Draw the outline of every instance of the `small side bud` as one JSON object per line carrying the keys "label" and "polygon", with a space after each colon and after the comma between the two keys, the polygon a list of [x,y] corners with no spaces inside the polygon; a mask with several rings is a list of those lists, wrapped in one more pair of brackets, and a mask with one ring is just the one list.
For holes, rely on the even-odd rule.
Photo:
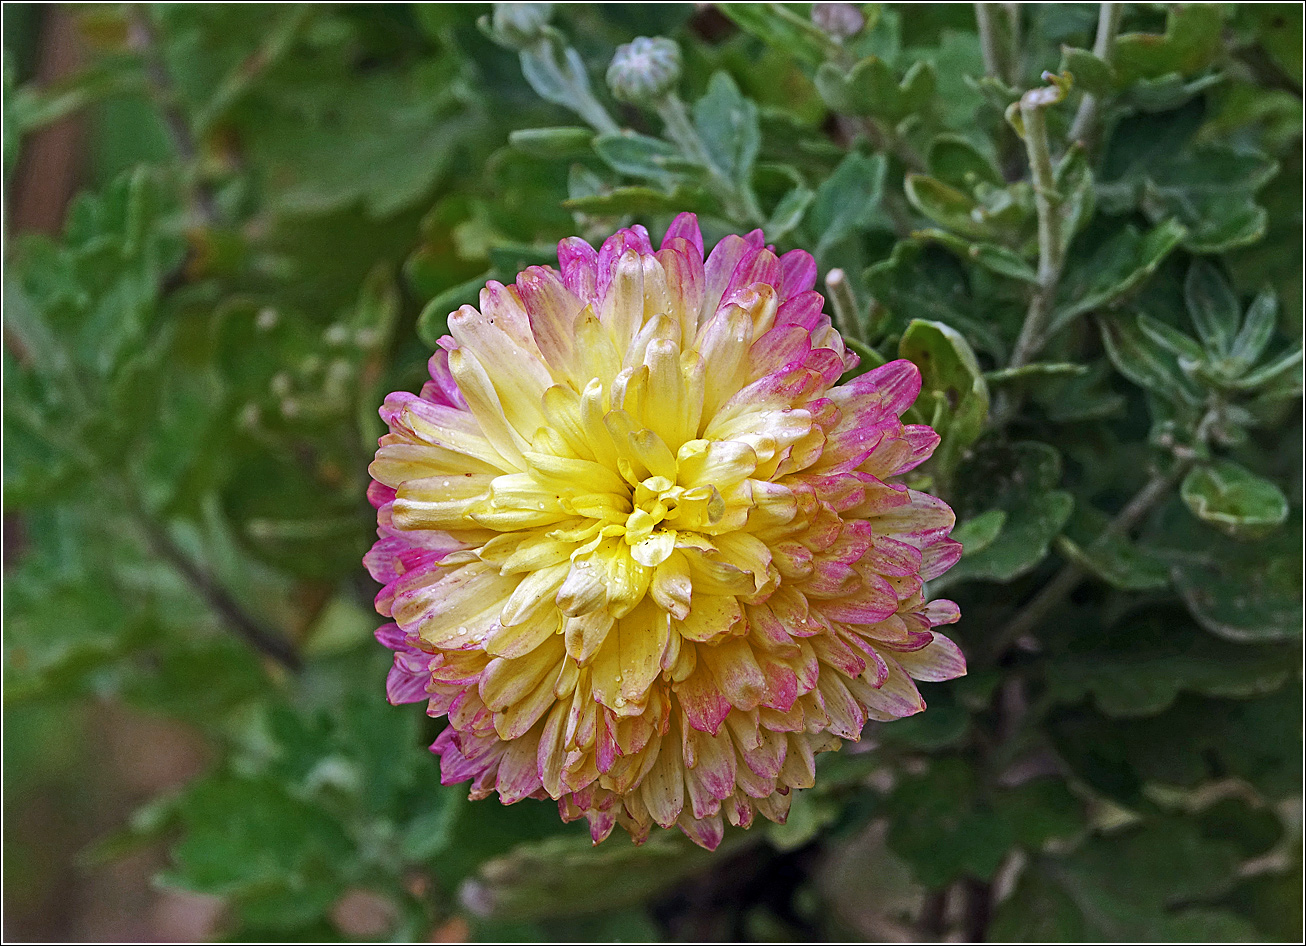
{"label": "small side bud", "polygon": [[619,47],[606,74],[607,83],[614,97],[620,101],[636,105],[651,105],[673,91],[681,76],[681,55],[677,43],[664,37],[638,37],[630,43]]}
{"label": "small side bud", "polygon": [[554,4],[550,3],[494,3],[493,8],[491,27],[495,40],[506,46],[521,49],[531,45],[542,36],[551,18]]}
{"label": "small side bud", "polygon": [[855,36],[865,28],[866,22],[865,17],[855,4],[842,2],[813,3],[811,14],[812,23],[835,40],[843,40]]}

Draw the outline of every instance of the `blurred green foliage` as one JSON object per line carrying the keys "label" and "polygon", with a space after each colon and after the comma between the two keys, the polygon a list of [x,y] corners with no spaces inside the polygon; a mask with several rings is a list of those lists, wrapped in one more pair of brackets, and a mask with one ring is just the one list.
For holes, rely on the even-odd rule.
{"label": "blurred green foliage", "polygon": [[[159,882],[225,898],[231,938],[344,938],[334,906],[360,887],[390,903],[388,938],[420,939],[460,915],[480,939],[815,939],[962,936],[1000,940],[1300,939],[1302,11],[1298,5],[1124,5],[1105,44],[1092,4],[1023,5],[977,4],[993,42],[985,44],[970,5],[738,5],[579,5],[532,11],[446,4],[89,6],[74,11],[92,55],[81,73],[46,88],[32,83],[39,17],[6,7],[4,177],[12,193],[29,135],[69,115],[89,126],[84,183],[58,239],[11,235],[4,281],[4,499],[24,538],[6,575],[4,669],[7,793],[74,775],[73,705],[94,695],[197,726],[215,750],[210,771],[87,849],[89,865],[165,837],[172,857]],[[936,459],[913,474],[956,508],[965,558],[934,586],[960,602],[969,678],[922,688],[932,708],[920,718],[869,727],[861,752],[822,757],[818,786],[796,800],[790,824],[732,833],[714,856],[666,834],[637,849],[613,839],[596,849],[545,802],[467,803],[465,786],[442,787],[428,745],[439,725],[383,701],[387,653],[372,642],[371,586],[358,565],[375,525],[364,497],[384,393],[416,387],[447,315],[491,278],[508,280],[573,233],[595,241],[633,220],[660,227],[682,208],[700,213],[708,239],[762,225],[780,248],[803,247],[844,278],[830,303],[866,362],[912,357],[926,377],[915,417],[944,435]],[[615,48],[639,35],[674,38],[684,59],[678,89],[641,108],[615,102],[601,81]],[[1047,156],[1051,179],[1032,172],[1026,156]],[[1045,69],[1062,90],[1039,99]],[[6,865],[27,863],[6,839]]]}

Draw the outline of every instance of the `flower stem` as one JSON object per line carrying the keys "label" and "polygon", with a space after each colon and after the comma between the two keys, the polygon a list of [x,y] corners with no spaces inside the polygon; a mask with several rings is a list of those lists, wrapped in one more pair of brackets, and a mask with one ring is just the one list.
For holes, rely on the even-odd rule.
{"label": "flower stem", "polygon": [[764,224],[764,216],[747,181],[731,181],[723,175],[711,158],[697,130],[691,120],[684,102],[673,90],[658,101],[654,107],[663,121],[667,135],[685,152],[686,156],[708,170],[727,214],[737,221],[758,225]]}
{"label": "flower stem", "polygon": [[[1104,3],[1100,5],[1098,29],[1095,40],[1094,55],[1109,64],[1112,56],[1116,36],[1118,32],[1122,14],[1122,3]],[[1069,138],[1072,142],[1079,141],[1089,148],[1098,130],[1100,103],[1096,95],[1085,94],[1070,129]]]}

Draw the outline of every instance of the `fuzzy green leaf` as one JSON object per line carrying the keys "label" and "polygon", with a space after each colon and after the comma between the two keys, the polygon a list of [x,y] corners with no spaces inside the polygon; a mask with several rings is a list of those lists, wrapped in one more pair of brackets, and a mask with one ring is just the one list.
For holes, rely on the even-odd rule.
{"label": "fuzzy green leaf", "polygon": [[1281,490],[1272,482],[1256,475],[1231,460],[1217,460],[1195,468],[1184,479],[1181,490],[1183,500],[1197,517],[1236,538],[1249,539],[1261,537],[1281,525],[1288,516],[1288,503]]}

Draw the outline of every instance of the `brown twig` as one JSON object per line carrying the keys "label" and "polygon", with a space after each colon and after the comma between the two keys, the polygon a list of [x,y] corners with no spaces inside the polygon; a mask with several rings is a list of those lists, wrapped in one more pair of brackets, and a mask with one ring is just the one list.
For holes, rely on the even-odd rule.
{"label": "brown twig", "polygon": [[201,568],[168,534],[162,526],[137,505],[132,504],[133,515],[142,529],[153,552],[176,570],[232,630],[258,651],[275,660],[291,671],[298,671],[302,665],[300,656],[286,639],[250,615],[223,586]]}

